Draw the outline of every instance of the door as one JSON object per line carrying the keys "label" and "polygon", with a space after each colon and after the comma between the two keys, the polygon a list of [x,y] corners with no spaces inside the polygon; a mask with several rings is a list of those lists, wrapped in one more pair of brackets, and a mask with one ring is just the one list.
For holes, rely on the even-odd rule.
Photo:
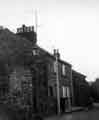
{"label": "door", "polygon": [[70,95],[70,90],[68,86],[64,86],[62,87],[63,91],[63,97],[62,95],[63,99],[63,102],[65,107],[65,111],[69,111],[71,108]]}

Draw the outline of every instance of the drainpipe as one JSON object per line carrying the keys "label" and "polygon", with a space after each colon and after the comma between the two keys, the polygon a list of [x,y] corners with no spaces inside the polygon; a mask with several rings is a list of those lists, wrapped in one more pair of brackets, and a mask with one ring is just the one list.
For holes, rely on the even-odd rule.
{"label": "drainpipe", "polygon": [[60,88],[59,85],[60,87],[59,82],[59,68],[58,70],[59,66],[58,61],[59,57],[59,53],[58,50],[54,50],[54,52],[56,63],[56,78],[57,92],[57,111],[59,115],[60,113]]}
{"label": "drainpipe", "polygon": [[71,109],[72,111],[72,106],[74,102],[74,98],[73,97],[74,93],[73,95],[73,85],[72,72],[72,67],[71,69]]}

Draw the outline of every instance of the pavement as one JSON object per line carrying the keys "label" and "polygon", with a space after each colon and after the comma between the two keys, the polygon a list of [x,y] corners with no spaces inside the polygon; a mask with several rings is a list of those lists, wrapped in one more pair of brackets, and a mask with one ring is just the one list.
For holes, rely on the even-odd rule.
{"label": "pavement", "polygon": [[83,107],[72,107],[72,112],[82,111],[86,108]]}
{"label": "pavement", "polygon": [[65,114],[66,113],[70,113],[80,111],[82,111],[86,108],[82,107],[72,107],[71,110],[66,110]]}
{"label": "pavement", "polygon": [[[65,116],[65,115],[68,117],[68,114],[72,114],[73,112],[80,112],[80,111],[84,111],[85,109],[84,107],[72,107],[71,109],[73,110],[70,111],[70,110],[68,110],[65,113],[62,114],[59,114],[59,115],[54,115],[49,117],[50,117],[44,118],[44,120],[60,120],[60,119],[62,116]],[[67,114],[67,115],[66,114]],[[69,115],[70,116],[70,115]]]}

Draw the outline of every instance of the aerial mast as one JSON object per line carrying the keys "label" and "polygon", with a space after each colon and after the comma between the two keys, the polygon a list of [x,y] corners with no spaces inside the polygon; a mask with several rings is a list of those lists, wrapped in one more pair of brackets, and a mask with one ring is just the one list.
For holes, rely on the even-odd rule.
{"label": "aerial mast", "polygon": [[35,29],[36,35],[38,32],[38,19],[37,12],[37,8],[35,11]]}

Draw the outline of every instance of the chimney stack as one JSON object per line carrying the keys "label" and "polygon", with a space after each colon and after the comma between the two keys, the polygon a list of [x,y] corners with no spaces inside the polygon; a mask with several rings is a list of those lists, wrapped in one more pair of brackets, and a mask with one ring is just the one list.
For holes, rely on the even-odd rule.
{"label": "chimney stack", "polygon": [[29,40],[34,44],[36,44],[37,40],[37,35],[35,31],[34,30],[34,26],[25,26],[23,23],[22,27],[18,28],[17,29],[17,33],[16,34],[21,36],[22,37],[27,38],[25,39]]}

